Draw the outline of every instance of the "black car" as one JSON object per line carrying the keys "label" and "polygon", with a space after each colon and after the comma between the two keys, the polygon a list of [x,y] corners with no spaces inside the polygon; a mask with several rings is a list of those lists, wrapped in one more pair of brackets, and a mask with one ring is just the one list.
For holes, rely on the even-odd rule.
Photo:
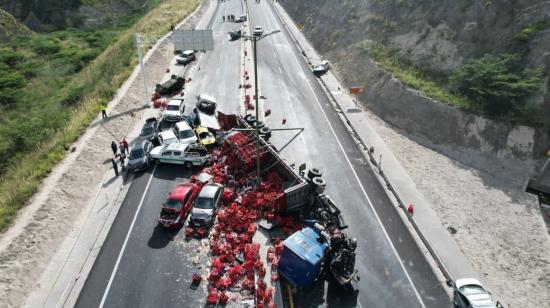
{"label": "black car", "polygon": [[166,95],[174,93],[179,91],[184,87],[185,83],[185,79],[182,77],[174,75],[172,75],[170,80],[167,81],[162,84],[157,84],[155,89],[156,93],[160,94],[161,95]]}
{"label": "black car", "polygon": [[229,32],[228,32],[230,36],[230,40],[237,40],[241,38],[242,34],[241,30],[240,29],[236,29],[236,30]]}
{"label": "black car", "polygon": [[159,132],[159,123],[157,119],[153,117],[151,118],[146,119],[146,122],[142,128],[140,135],[141,138],[147,140],[151,141],[156,140]]}

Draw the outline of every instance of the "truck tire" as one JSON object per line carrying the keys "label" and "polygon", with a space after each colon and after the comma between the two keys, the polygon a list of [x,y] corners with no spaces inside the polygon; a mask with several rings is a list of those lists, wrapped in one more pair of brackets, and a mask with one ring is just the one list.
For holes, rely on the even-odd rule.
{"label": "truck tire", "polygon": [[317,168],[313,167],[308,170],[307,178],[311,180],[316,177],[322,177],[322,172]]}
{"label": "truck tire", "polygon": [[186,168],[192,168],[193,166],[192,162],[186,161],[188,162],[184,162],[186,163],[184,164]]}
{"label": "truck tire", "polygon": [[248,118],[248,120],[246,120],[247,123],[252,126],[256,121],[256,117],[254,115],[250,115]]}
{"label": "truck tire", "polygon": [[259,134],[265,138],[263,139],[270,139],[272,135],[272,131],[271,130],[268,126],[265,126],[261,128]]}
{"label": "truck tire", "polygon": [[262,121],[255,121],[254,123],[254,127],[258,127],[260,129],[264,127],[265,127],[265,123]]}
{"label": "truck tire", "polygon": [[160,164],[160,160],[158,159],[153,159],[153,163],[157,165]]}
{"label": "truck tire", "polygon": [[326,182],[323,178],[319,177],[314,177],[312,180],[313,188],[316,193],[321,194],[325,191],[326,187]]}

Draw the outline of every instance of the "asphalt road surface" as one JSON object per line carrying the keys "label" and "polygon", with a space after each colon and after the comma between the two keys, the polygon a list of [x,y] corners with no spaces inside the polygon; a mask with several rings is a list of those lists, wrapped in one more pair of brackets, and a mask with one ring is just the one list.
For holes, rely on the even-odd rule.
{"label": "asphalt road surface", "polygon": [[[305,127],[304,133],[280,154],[289,162],[306,163],[321,169],[327,182],[327,193],[339,204],[350,227],[347,231],[358,239],[357,265],[361,278],[355,290],[343,290],[330,280],[320,279],[309,292],[301,292],[293,298],[303,307],[329,306],[338,307],[449,307],[449,300],[440,283],[371,170],[359,151],[295,47],[267,0],[257,3],[249,0],[252,26],[263,25],[265,33],[279,28],[283,32],[265,38],[258,43],[259,76],[264,109],[271,109],[271,115],[265,120],[271,128]],[[204,305],[206,297],[205,289],[190,290],[191,277],[197,267],[205,263],[204,250],[199,241],[185,241],[181,230],[169,231],[157,228],[156,220],[162,202],[170,189],[194,172],[182,168],[161,165],[135,178],[75,306],[96,307],[103,303],[105,307],[196,307]],[[241,15],[241,3],[236,0],[222,2],[213,19],[215,50],[203,54],[186,90],[186,102],[191,109],[194,95],[201,93],[207,93],[217,97],[220,109],[226,112],[238,112],[239,56],[240,41],[228,41],[227,32],[235,28],[238,24],[223,22],[221,16],[229,14]],[[291,133],[274,132],[272,139],[275,146],[281,146],[291,137]],[[284,117],[287,124],[281,124]]]}

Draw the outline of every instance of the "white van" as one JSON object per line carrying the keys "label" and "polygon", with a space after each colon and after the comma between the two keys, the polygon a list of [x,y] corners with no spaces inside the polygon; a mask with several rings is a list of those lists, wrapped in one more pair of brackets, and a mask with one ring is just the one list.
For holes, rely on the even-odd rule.
{"label": "white van", "polygon": [[177,123],[176,123],[174,127],[173,128],[174,133],[181,143],[186,144],[196,143],[197,141],[197,136],[196,136],[194,131],[186,121],[182,121]]}

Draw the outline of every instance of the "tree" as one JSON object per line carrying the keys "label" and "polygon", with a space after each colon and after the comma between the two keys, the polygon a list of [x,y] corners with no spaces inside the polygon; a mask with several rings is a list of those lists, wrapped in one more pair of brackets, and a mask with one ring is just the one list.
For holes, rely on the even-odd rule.
{"label": "tree", "polygon": [[521,99],[541,86],[542,69],[521,68],[519,64],[519,56],[516,54],[508,54],[492,55],[486,54],[482,58],[470,60],[461,68],[454,72],[450,78],[450,84],[453,91],[468,98],[475,104],[475,108],[490,114],[501,115],[509,113],[517,110],[521,103]]}

